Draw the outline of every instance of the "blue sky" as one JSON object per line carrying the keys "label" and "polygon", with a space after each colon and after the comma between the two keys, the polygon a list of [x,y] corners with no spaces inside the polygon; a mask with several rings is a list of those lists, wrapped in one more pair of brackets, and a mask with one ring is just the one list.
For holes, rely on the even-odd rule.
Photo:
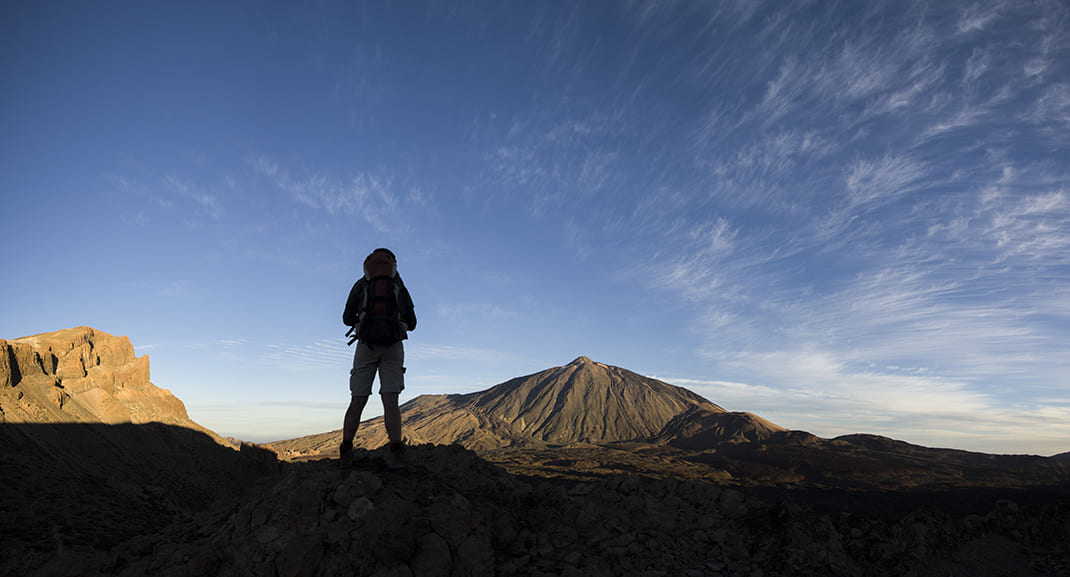
{"label": "blue sky", "polygon": [[930,446],[1044,454],[1070,451],[1070,8],[1063,2],[330,2],[82,3],[14,1],[0,4],[0,221],[7,247],[0,302],[0,337],[11,338],[83,325],[130,337],[138,354],[150,354],[153,382],[179,395],[196,421],[224,434],[261,442],[337,429],[348,398],[349,363],[340,312],[365,255],[378,245],[393,248],[416,305],[420,324],[407,343],[408,396],[473,391],[585,356],[690,388],[730,410],[744,410],[824,437],[867,431]]}

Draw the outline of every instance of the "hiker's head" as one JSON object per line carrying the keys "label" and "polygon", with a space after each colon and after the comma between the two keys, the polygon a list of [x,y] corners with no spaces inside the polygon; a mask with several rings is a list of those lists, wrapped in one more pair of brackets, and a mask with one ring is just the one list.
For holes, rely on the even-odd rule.
{"label": "hiker's head", "polygon": [[376,248],[371,254],[380,253],[384,253],[390,257],[396,265],[397,259],[393,252],[386,248]]}
{"label": "hiker's head", "polygon": [[389,249],[383,248],[377,248],[364,260],[364,269],[365,277],[369,279],[379,276],[385,276],[392,277],[396,275],[397,271],[397,264],[395,255]]}

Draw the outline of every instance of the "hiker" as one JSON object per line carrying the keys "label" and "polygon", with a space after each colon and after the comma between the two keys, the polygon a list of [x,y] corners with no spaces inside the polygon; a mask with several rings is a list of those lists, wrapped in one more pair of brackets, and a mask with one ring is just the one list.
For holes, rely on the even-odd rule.
{"label": "hiker", "polygon": [[344,417],[343,437],[340,449],[340,466],[344,469],[351,468],[353,460],[353,442],[377,372],[379,376],[381,397],[384,411],[384,421],[392,454],[399,456],[404,449],[399,406],[399,394],[404,388],[404,351],[403,342],[407,337],[407,331],[414,330],[417,322],[411,297],[398,272],[396,256],[387,248],[376,248],[364,261],[364,274],[352,287],[343,314],[343,322],[347,325],[357,342],[350,378],[351,401]]}

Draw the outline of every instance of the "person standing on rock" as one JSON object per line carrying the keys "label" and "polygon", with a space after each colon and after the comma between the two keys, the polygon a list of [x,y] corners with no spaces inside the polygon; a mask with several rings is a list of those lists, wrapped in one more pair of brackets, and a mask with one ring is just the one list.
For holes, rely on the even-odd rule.
{"label": "person standing on rock", "polygon": [[353,442],[377,372],[380,380],[380,393],[384,410],[384,421],[392,454],[399,455],[404,449],[398,396],[404,388],[404,351],[403,342],[407,337],[407,332],[415,329],[417,322],[411,297],[397,270],[396,256],[387,248],[376,248],[363,262],[364,275],[352,286],[343,314],[343,322],[351,328],[350,333],[357,342],[350,378],[351,401],[344,417],[343,436],[340,448],[340,466],[344,469],[351,468],[353,461]]}

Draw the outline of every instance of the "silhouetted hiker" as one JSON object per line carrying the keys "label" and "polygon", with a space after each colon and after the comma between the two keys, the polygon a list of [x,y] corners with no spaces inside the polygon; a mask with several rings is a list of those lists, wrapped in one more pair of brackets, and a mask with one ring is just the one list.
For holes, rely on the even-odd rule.
{"label": "silhouetted hiker", "polygon": [[340,449],[340,467],[351,468],[353,459],[353,441],[376,374],[379,373],[380,393],[384,410],[384,421],[392,453],[397,454],[404,450],[399,405],[399,394],[404,388],[404,353],[403,342],[407,337],[407,331],[413,330],[417,323],[412,299],[397,270],[396,256],[387,248],[377,248],[363,261],[364,276],[357,280],[350,292],[343,315],[343,321],[358,342],[350,377],[351,402],[344,416],[343,437]]}

